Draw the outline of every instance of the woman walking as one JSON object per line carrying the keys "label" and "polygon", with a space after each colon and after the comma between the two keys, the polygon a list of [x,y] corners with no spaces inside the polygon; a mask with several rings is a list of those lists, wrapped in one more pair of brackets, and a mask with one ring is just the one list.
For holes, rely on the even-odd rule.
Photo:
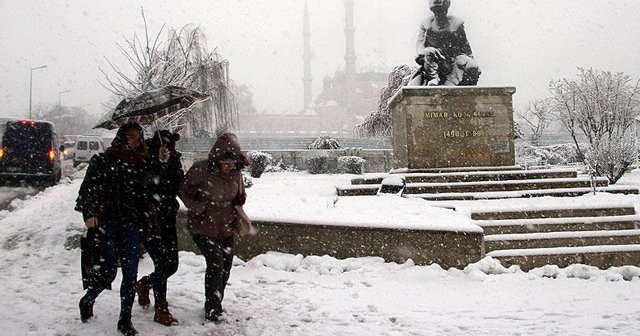
{"label": "woman walking", "polygon": [[89,229],[99,228],[105,233],[106,243],[104,259],[104,285],[90,286],[79,302],[80,316],[83,323],[87,322],[93,315],[93,307],[96,299],[102,291],[108,287],[115,278],[119,260],[122,271],[122,281],[120,289],[121,306],[117,329],[124,335],[129,336],[138,334],[131,321],[131,312],[135,296],[140,244],[140,229],[148,223],[153,200],[148,177],[147,149],[143,140],[143,130],[138,123],[128,123],[120,127],[111,145],[104,154],[96,155],[91,159],[76,202],[76,210],[83,212],[84,225]]}
{"label": "woman walking", "polygon": [[179,195],[188,209],[188,226],[193,239],[206,260],[205,289],[205,319],[213,321],[218,321],[223,311],[222,306],[226,284],[229,278],[232,265],[233,253],[234,232],[237,226],[237,216],[234,205],[244,205],[246,198],[241,170],[247,162],[241,151],[237,137],[231,133],[225,133],[219,137],[210,152],[208,159],[194,163],[187,173],[179,191]]}
{"label": "woman walking", "polygon": [[152,219],[151,231],[143,236],[143,244],[154,263],[154,272],[141,278],[136,284],[136,291],[138,295],[138,303],[145,308],[150,305],[150,289],[153,289],[155,308],[154,321],[167,326],[178,324],[178,320],[173,317],[169,310],[166,296],[167,292],[167,279],[178,270],[178,251],[176,225],[176,217],[179,206],[176,197],[184,174],[180,160],[181,154],[175,150],[176,141],[180,139],[179,134],[164,130],[155,131],[153,138],[147,141],[149,156],[152,166],[152,178],[155,192],[154,196],[159,203]]}

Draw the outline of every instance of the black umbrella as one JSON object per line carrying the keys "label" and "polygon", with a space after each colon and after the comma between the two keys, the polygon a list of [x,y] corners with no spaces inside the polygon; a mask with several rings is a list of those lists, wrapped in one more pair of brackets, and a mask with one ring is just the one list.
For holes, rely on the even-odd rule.
{"label": "black umbrella", "polygon": [[122,100],[114,110],[110,118],[94,127],[95,128],[115,129],[123,125],[128,122],[136,122],[142,125],[148,125],[152,124],[159,119],[169,115],[177,113],[192,106],[195,102],[206,100],[210,95],[181,87],[175,86],[166,86],[158,89],[145,92],[133,98],[126,99]]}

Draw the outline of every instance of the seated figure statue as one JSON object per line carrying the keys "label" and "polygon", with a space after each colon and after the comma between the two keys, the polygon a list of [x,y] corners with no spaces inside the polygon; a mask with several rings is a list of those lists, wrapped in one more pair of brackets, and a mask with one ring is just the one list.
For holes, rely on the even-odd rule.
{"label": "seated figure statue", "polygon": [[468,85],[476,85],[481,73],[477,63],[473,58],[471,48],[466,36],[463,20],[454,16],[447,15],[451,0],[428,0],[429,7],[433,15],[423,20],[419,29],[416,46],[417,55],[415,61],[421,66],[413,75],[408,85],[415,86],[432,85],[458,86]]}

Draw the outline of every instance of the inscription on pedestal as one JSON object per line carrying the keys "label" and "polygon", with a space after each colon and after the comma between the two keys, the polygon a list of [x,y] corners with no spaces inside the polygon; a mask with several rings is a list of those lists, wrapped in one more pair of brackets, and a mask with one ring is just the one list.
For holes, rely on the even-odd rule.
{"label": "inscription on pedestal", "polygon": [[394,164],[396,168],[408,168],[412,169],[427,168],[485,166],[506,166],[515,164],[513,141],[513,113],[511,96],[515,92],[514,88],[444,87],[404,87],[392,98],[393,120]]}

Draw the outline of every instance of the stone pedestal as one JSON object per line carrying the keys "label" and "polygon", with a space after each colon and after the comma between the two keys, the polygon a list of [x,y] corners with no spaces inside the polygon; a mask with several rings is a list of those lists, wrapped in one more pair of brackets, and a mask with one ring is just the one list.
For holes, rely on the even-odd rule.
{"label": "stone pedestal", "polygon": [[403,87],[391,100],[390,105],[392,109],[393,125],[394,168],[422,169],[427,168],[515,166],[512,95],[516,92],[514,87]]}

